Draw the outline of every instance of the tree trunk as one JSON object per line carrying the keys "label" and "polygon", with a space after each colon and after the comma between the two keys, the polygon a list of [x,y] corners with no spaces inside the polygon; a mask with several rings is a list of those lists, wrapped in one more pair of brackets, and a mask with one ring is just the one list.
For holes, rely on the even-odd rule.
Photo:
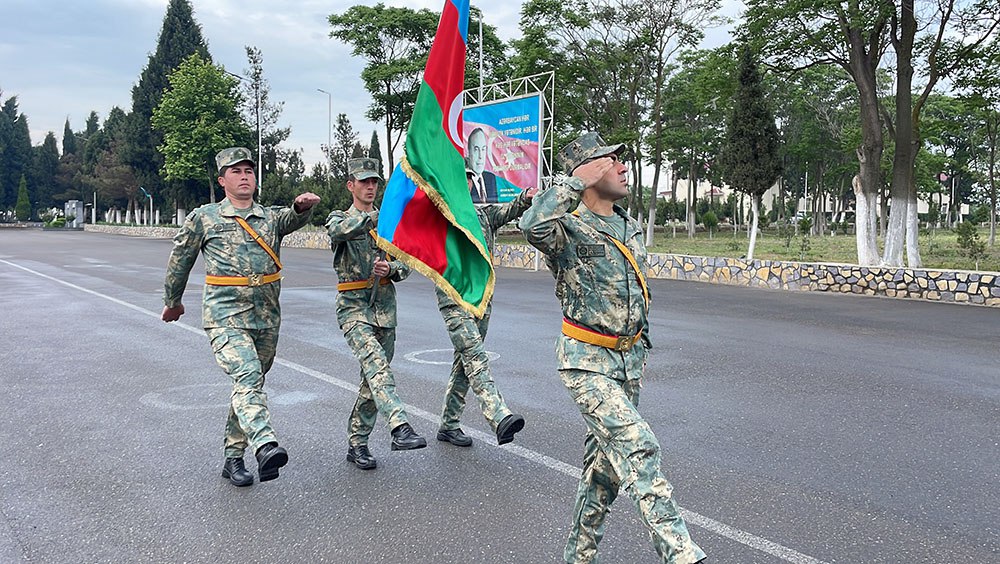
{"label": "tree trunk", "polygon": [[[910,225],[911,199],[914,206],[914,219],[916,201],[914,171],[916,155],[919,148],[919,133],[913,103],[912,84],[913,74],[912,57],[916,25],[913,9],[913,0],[901,0],[899,19],[899,36],[894,38],[897,64],[895,102],[895,149],[890,193],[891,201],[888,226],[885,236],[883,263],[889,266],[902,266],[904,245],[907,251],[908,258],[912,258],[909,251],[911,238],[907,231],[915,227]],[[912,245],[916,246],[916,236]]]}
{"label": "tree trunk", "polygon": [[750,196],[751,203],[752,219],[750,224],[749,241],[747,256],[747,261],[752,261],[754,255],[758,222],[758,215],[759,207],[758,202],[759,196],[755,194]]}
{"label": "tree trunk", "polygon": [[988,245],[991,249],[995,246],[996,232],[996,212],[998,201],[998,197],[995,173],[996,153],[997,131],[997,116],[987,117],[987,137],[989,141],[989,157],[988,168],[990,191],[990,228]]}
{"label": "tree trunk", "polygon": [[919,242],[918,238],[919,232],[919,221],[918,208],[916,198],[912,198],[907,203],[907,214],[906,218],[907,222],[906,245],[907,266],[911,268],[918,268],[922,267],[922,261],[919,251]]}
{"label": "tree trunk", "polygon": [[877,220],[873,212],[876,205],[874,193],[865,193],[859,176],[854,176],[852,185],[856,198],[856,242],[858,254],[858,264],[867,266],[879,264],[877,244],[875,233]]}
{"label": "tree trunk", "polygon": [[697,175],[696,177],[697,168],[695,162],[694,153],[692,150],[692,155],[688,178],[687,216],[688,238],[694,238],[695,232],[695,221],[696,189]]}
{"label": "tree trunk", "polygon": [[[653,186],[648,208],[646,242],[647,248],[653,245],[655,223],[658,198],[658,186],[661,163],[657,162],[654,168]],[[660,161],[659,157],[657,157],[656,161]]]}
{"label": "tree trunk", "polygon": [[858,263],[865,266],[876,265],[881,261],[878,254],[877,235],[878,214],[877,197],[882,185],[880,163],[883,151],[882,126],[878,111],[878,100],[874,80],[874,70],[870,75],[866,73],[856,78],[860,99],[862,143],[857,152],[859,163],[859,174],[851,181],[857,201],[856,224]]}

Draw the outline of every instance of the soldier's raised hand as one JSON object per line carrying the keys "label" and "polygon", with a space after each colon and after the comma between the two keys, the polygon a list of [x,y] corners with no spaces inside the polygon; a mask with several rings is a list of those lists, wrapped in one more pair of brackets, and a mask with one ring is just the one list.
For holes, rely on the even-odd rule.
{"label": "soldier's raised hand", "polygon": [[294,209],[298,214],[310,209],[320,201],[320,196],[310,192],[306,192],[297,196],[294,201]]}
{"label": "soldier's raised hand", "polygon": [[615,161],[612,157],[608,156],[586,161],[577,167],[573,172],[573,176],[581,180],[585,188],[592,186],[598,182],[614,165]]}
{"label": "soldier's raised hand", "polygon": [[531,187],[525,190],[525,196],[528,201],[532,200],[539,190],[539,189],[536,185],[535,187]]}

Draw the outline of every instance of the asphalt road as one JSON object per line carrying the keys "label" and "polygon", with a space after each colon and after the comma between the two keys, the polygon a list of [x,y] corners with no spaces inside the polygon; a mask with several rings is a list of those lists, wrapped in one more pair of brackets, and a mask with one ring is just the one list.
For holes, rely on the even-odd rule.
{"label": "asphalt road", "polygon": [[[0,562],[231,562],[538,563],[559,561],[566,538],[582,453],[583,421],[556,376],[553,344],[561,321],[550,274],[500,269],[487,347],[496,354],[493,373],[510,406],[529,422],[512,445],[497,448],[471,394],[463,426],[477,441],[466,450],[433,440],[451,353],[429,281],[416,274],[399,286],[399,325],[395,368],[398,388],[417,430],[431,439],[428,449],[391,453],[388,432],[380,425],[370,444],[380,467],[365,473],[346,463],[346,419],[354,399],[359,371],[336,324],[331,256],[327,251],[284,249],[283,322],[277,362],[267,381],[275,428],[292,459],[277,480],[237,490],[220,477],[221,443],[229,384],[215,363],[200,325],[200,265],[195,267],[180,325],[159,322],[163,273],[170,242],[75,232],[0,231],[0,448]],[[834,295],[777,292],[669,281],[651,281],[653,346],[640,406],[664,449],[664,469],[691,524],[691,533],[715,564],[1000,562],[1000,381],[997,367],[1000,312],[986,308]],[[615,503],[601,551],[605,563],[653,563],[657,560],[632,504],[624,496]]]}

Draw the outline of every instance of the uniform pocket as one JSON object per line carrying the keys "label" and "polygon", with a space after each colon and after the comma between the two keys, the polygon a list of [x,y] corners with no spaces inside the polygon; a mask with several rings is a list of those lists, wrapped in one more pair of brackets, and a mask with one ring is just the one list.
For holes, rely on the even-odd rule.
{"label": "uniform pocket", "polygon": [[589,390],[575,397],[574,400],[580,410],[584,414],[594,414],[604,401],[604,396],[600,390]]}

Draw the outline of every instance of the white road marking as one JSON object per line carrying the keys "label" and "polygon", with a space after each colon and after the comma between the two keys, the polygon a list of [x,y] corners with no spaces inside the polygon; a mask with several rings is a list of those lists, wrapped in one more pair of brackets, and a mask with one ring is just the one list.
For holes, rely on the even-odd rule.
{"label": "white road marking", "polygon": [[190,390],[208,387],[224,387],[231,388],[231,385],[226,383],[219,383],[217,384],[197,384],[173,387],[157,392],[149,392],[140,397],[139,401],[147,405],[161,409],[180,411],[188,410],[209,409],[224,409],[229,405],[225,403],[207,404],[198,404],[189,402],[179,403],[175,403],[169,399],[180,396],[184,397]]}
{"label": "white road marking", "polygon": [[[730,526],[695,512],[681,508],[682,515],[686,521],[718,535],[728,538],[751,548],[794,564],[827,564],[825,562],[764,538]],[[509,444],[497,447],[524,459],[531,461],[575,479],[579,480],[582,473],[582,469],[519,445]],[[160,320],[160,314],[107,295],[50,276],[5,260],[0,259],[0,263],[6,264],[37,276],[112,302],[153,318]],[[352,393],[357,392],[357,385],[291,361],[276,357],[274,363],[328,383]],[[435,424],[439,423],[439,415],[408,404],[403,404],[408,413]],[[496,436],[470,428],[466,433],[484,443],[489,444],[494,441]],[[178,321],[170,325],[204,336],[203,329],[187,325]]]}
{"label": "white road marking", "polygon": [[[429,349],[413,351],[404,355],[405,359],[415,363],[433,365],[453,365],[452,357],[453,353],[453,349],[447,348],[445,349]],[[447,353],[447,360],[438,361],[434,360],[427,360],[420,357],[435,353]],[[494,362],[500,358],[500,354],[492,351],[486,351],[487,357],[490,362]]]}

